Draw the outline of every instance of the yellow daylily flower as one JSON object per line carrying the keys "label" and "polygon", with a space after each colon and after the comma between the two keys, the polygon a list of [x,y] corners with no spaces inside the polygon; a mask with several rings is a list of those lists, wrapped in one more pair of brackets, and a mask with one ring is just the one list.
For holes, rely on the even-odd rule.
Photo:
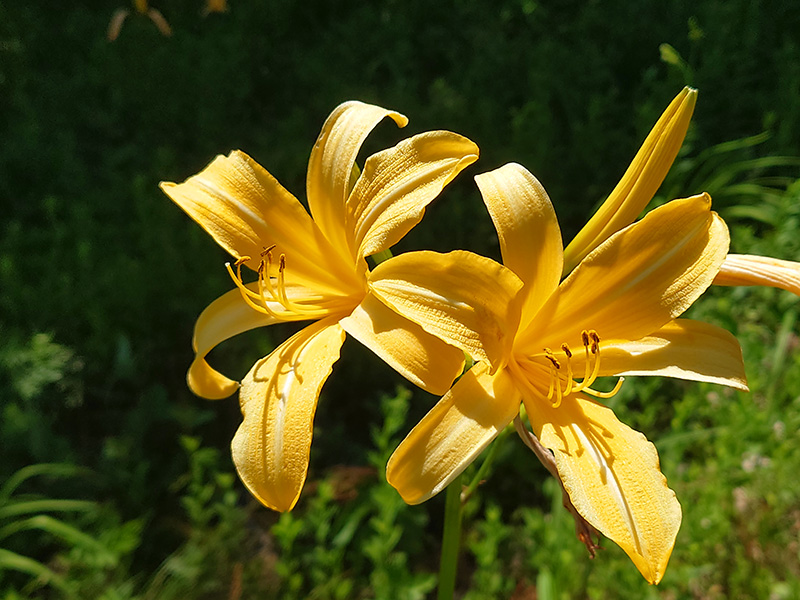
{"label": "yellow daylily flower", "polygon": [[[538,181],[521,166],[511,164],[475,177],[498,232],[505,267],[464,251],[445,255],[429,252],[404,255],[373,270],[370,285],[375,295],[444,340],[481,359],[449,391],[404,440],[389,461],[386,477],[408,503],[420,503],[447,487],[519,413],[523,403],[536,437],[552,452],[561,481],[579,515],[622,547],[651,584],[662,579],[681,520],[681,507],[660,470],[656,449],[644,436],[618,421],[613,412],[592,398],[610,398],[620,387],[604,393],[593,388],[598,376],[659,375],[723,384],[747,390],[740,348],[733,335],[715,326],[679,317],[711,283],[727,253],[729,239],[726,224],[710,208],[710,197],[702,195],[670,202],[608,238],[587,255],[565,280],[560,282],[564,257],[560,231],[550,199]],[[431,315],[429,297],[441,298],[439,309]]]}
{"label": "yellow daylily flower", "polygon": [[[585,226],[579,232],[564,251],[563,275],[568,274],[588,254],[611,235],[632,223],[649,203],[662,183],[678,153],[687,132],[697,99],[697,91],[686,86],[673,100],[656,123],[618,184]],[[800,263],[753,255],[735,255],[729,255],[722,265],[720,272],[712,284],[724,286],[745,286],[758,285],[782,288],[800,296]]]}
{"label": "yellow daylily flower", "polygon": [[[162,35],[168,37],[172,35],[172,29],[160,11],[149,6],[148,0],[133,0],[134,8],[137,14],[144,16],[150,19]],[[107,41],[114,41],[118,38],[122,27],[126,19],[131,13],[130,9],[118,8],[112,15],[107,32]]]}
{"label": "yellow daylily flower", "polygon": [[[314,414],[320,390],[338,356],[347,331],[409,380],[433,393],[443,394],[463,368],[463,353],[424,331],[420,326],[398,314],[368,290],[369,271],[365,257],[388,249],[420,221],[427,206],[461,170],[477,159],[478,148],[469,140],[451,132],[435,131],[418,134],[368,158],[359,176],[355,157],[370,131],[387,116],[403,128],[408,118],[396,112],[354,101],[339,105],[327,119],[310,156],[307,178],[307,197],[312,215],[261,166],[239,150],[216,158],[204,170],[180,184],[162,183],[161,189],[237,260],[227,268],[237,287],[207,306],[196,322],[193,344],[196,355],[186,378],[195,394],[212,400],[234,394],[239,384],[211,368],[204,358],[212,348],[230,337],[251,329],[285,321],[314,321],[253,366],[240,385],[240,403],[244,419],[232,442],[233,457],[238,473],[249,490],[265,505],[279,511],[290,510],[297,501],[307,473]],[[257,281],[244,284],[241,269],[245,265],[257,273]]]}

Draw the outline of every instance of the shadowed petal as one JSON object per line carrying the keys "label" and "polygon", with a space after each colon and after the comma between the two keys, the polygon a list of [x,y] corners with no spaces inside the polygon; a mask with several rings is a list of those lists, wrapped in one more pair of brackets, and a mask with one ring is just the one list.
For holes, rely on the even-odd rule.
{"label": "shadowed petal", "polygon": [[306,478],[313,430],[313,421],[320,390],[338,358],[345,334],[341,327],[331,318],[310,325],[282,344],[267,357],[257,362],[241,383],[240,403],[244,419],[232,442],[233,459],[240,477],[251,493],[267,507],[280,511],[290,511],[296,503]]}
{"label": "shadowed petal", "polygon": [[796,295],[800,295],[800,263],[762,256],[729,254],[726,258],[713,282],[715,285],[728,286],[751,286],[755,285],[781,288],[791,292]]}
{"label": "shadowed petal", "polygon": [[660,469],[656,448],[640,433],[621,423],[610,409],[579,395],[574,395],[564,399],[560,407],[555,410],[547,400],[523,399],[534,432],[544,446],[552,450],[560,478],[575,508],[589,523],[622,548],[649,582],[655,584],[662,578],[672,551],[681,520],[681,507]]}
{"label": "shadowed petal", "polygon": [[376,106],[350,100],[337,107],[326,120],[310,155],[307,177],[307,195],[310,209],[315,221],[333,247],[345,259],[350,260],[345,224],[346,200],[352,188],[351,178],[358,153],[365,139],[378,123],[386,117],[390,117],[402,128],[409,120],[399,113]]}
{"label": "shadowed petal", "polygon": [[476,176],[475,180],[491,216],[498,234],[504,265],[512,270],[524,283],[525,300],[522,311],[521,329],[522,329],[557,287],[561,278],[563,262],[563,250],[561,234],[554,209],[546,192],[538,180],[523,167],[517,164],[511,163],[493,171]]}
{"label": "shadowed petal", "polygon": [[467,138],[447,131],[436,131],[424,133],[402,141],[394,147],[370,156],[347,202],[348,234],[353,236],[352,247],[358,257],[368,256],[389,248],[396,243],[421,220],[426,207],[459,172],[478,158],[478,147]]}
{"label": "shadowed petal", "polygon": [[541,352],[543,347],[559,348],[565,342],[574,348],[581,348],[581,330],[596,330],[602,340],[636,340],[660,328],[687,309],[711,283],[727,253],[729,239],[726,225],[710,208],[710,199],[706,194],[686,199],[672,201],[652,211],[640,221],[615,234],[591,253],[569,276],[541,309],[535,320],[524,334],[518,346],[523,352],[534,353]]}
{"label": "shadowed petal", "polygon": [[623,177],[603,204],[565,250],[564,274],[568,273],[588,254],[611,235],[633,222],[653,197],[663,181],[683,142],[695,106],[697,91],[686,86],[667,108],[651,131]]}
{"label": "shadowed petal", "polygon": [[421,503],[442,490],[476,458],[519,412],[520,397],[511,379],[503,369],[491,377],[485,363],[479,363],[466,373],[409,434],[393,454],[387,465],[387,480],[409,504]]}
{"label": "shadowed petal", "polygon": [[217,241],[224,248],[235,257],[251,257],[247,265],[256,271],[263,250],[274,245],[275,269],[279,255],[286,254],[285,277],[287,281],[326,291],[347,294],[360,286],[352,266],[338,257],[302,205],[261,166],[243,152],[233,150],[228,157],[218,156],[204,170],[180,184],[165,182],[161,184],[162,190]]}
{"label": "shadowed petal", "polygon": [[370,287],[374,294],[400,314],[421,325],[426,331],[463,350],[478,360],[489,360],[494,368],[502,365],[515,332],[519,314],[515,298],[523,283],[510,270],[491,260],[465,251],[456,251],[446,254],[424,251],[401,254],[379,264],[370,275]]}
{"label": "shadowed petal", "polygon": [[341,320],[340,325],[351,335],[374,352],[385,362],[414,384],[435,395],[443,395],[463,369],[464,356],[462,351],[425,332],[419,325],[399,315],[369,293],[350,316]]}

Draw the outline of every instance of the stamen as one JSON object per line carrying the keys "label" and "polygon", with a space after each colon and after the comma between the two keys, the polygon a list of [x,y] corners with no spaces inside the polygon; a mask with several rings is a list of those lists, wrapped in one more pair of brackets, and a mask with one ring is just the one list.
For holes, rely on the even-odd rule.
{"label": "stamen", "polygon": [[611,398],[619,392],[624,382],[624,377],[619,377],[613,389],[607,392],[601,392],[588,387],[583,389],[583,391],[595,397],[603,399]]}
{"label": "stamen", "polygon": [[[226,263],[226,268],[233,281],[239,290],[243,299],[250,307],[259,312],[277,318],[279,317],[274,311],[270,309],[263,297],[253,292],[245,286],[241,278],[241,263],[237,260],[237,273],[234,273],[230,263]],[[256,304],[254,299],[259,300],[262,304]]]}
{"label": "stamen", "polygon": [[566,343],[563,343],[561,347],[567,357],[567,382],[566,387],[564,391],[564,395],[567,396],[571,393],[574,382],[573,379],[573,372],[572,368],[571,359],[573,355],[569,347]]}

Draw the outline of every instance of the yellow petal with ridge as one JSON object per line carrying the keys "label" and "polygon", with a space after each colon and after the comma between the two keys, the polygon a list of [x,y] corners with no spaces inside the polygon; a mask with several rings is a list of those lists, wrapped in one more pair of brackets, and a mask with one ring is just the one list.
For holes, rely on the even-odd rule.
{"label": "yellow petal with ridge", "polygon": [[497,230],[504,265],[512,270],[525,284],[524,290],[525,298],[522,311],[521,328],[525,327],[545,301],[557,288],[561,278],[563,262],[563,250],[561,233],[553,206],[545,190],[538,180],[522,166],[511,162],[496,170],[476,176],[475,180]]}
{"label": "yellow petal with ridge", "polygon": [[537,354],[547,347],[559,349],[564,342],[574,350],[583,347],[581,331],[595,329],[601,341],[637,340],[660,328],[687,309],[711,283],[727,253],[729,239],[727,227],[722,219],[710,210],[710,197],[706,194],[686,199],[672,201],[650,212],[640,221],[615,234],[586,257],[543,306],[530,326],[519,338],[515,347],[524,354]]}
{"label": "yellow petal with ridge", "polygon": [[507,372],[501,369],[494,375],[488,375],[488,366],[480,362],[459,379],[453,387],[413,429],[392,455],[387,466],[387,480],[409,504],[421,503],[442,490],[473,461],[514,418],[519,412],[520,396]]}
{"label": "yellow petal with ridge", "polygon": [[648,582],[656,585],[662,578],[672,551],[681,520],[681,507],[660,470],[659,460],[655,447],[640,433],[621,423],[610,409],[578,394],[566,397],[557,410],[545,399],[524,398],[525,407],[534,432],[545,447],[553,451],[558,473],[575,508],[588,522],[625,551]]}
{"label": "yellow petal with ridge", "polygon": [[488,360],[494,369],[504,364],[518,323],[520,309],[515,299],[523,284],[513,272],[492,260],[469,252],[456,251],[445,254],[428,251],[420,251],[401,254],[379,264],[370,274],[369,285],[374,294],[397,312],[422,326],[424,330],[471,355],[476,360]]}
{"label": "yellow petal with ridge", "polygon": [[191,217],[207,231],[219,244],[236,258],[250,257],[246,264],[254,270],[258,268],[262,252],[273,245],[273,276],[277,271],[280,254],[285,254],[285,280],[331,293],[349,294],[364,285],[356,277],[352,264],[339,258],[303,206],[262,167],[243,152],[233,151],[227,156],[218,156],[202,171],[180,184],[165,182],[161,184],[162,190]]}
{"label": "yellow petal with ridge", "polygon": [[240,404],[244,419],[232,442],[233,460],[240,477],[247,488],[263,505],[278,511],[287,511],[293,508],[298,499],[306,478],[313,431],[313,420],[320,391],[339,356],[345,333],[334,319],[326,319],[310,325],[282,344],[267,357],[257,362],[244,379],[240,391]]}
{"label": "yellow petal with ridge", "polygon": [[728,254],[713,282],[715,285],[726,286],[764,286],[781,288],[800,296],[800,263],[755,255]]}
{"label": "yellow petal with ridge", "polygon": [[417,135],[401,142],[394,147],[370,156],[347,202],[347,228],[355,255],[359,257],[368,256],[389,248],[396,243],[422,219],[426,207],[458,173],[478,158],[478,147],[465,137],[446,131],[433,131]]}
{"label": "yellow petal with ridge", "polygon": [[[631,341],[600,343],[600,359],[599,376],[664,376],[687,380],[720,384],[744,391],[748,390],[741,349],[739,343],[731,333],[715,325],[689,319],[675,319],[660,329],[638,340]],[[584,355],[577,352],[573,358],[573,368],[576,373],[584,373]]]}
{"label": "yellow petal with ridge", "polygon": [[351,335],[375,353],[385,362],[414,384],[435,395],[442,395],[448,390],[457,376],[461,374],[464,362],[463,352],[428,333],[419,325],[401,316],[384,304],[372,294],[368,294],[357,308],[347,317],[340,321],[340,325]]}
{"label": "yellow petal with ridge", "polygon": [[697,91],[686,86],[670,104],[652,129],[629,167],[616,187],[590,220],[567,247],[565,251],[564,274],[568,273],[588,254],[611,235],[633,222],[653,197],[660,186],[677,155],[686,134],[696,101]]}
{"label": "yellow petal with ridge", "polygon": [[307,196],[310,209],[315,221],[335,250],[344,260],[351,260],[345,223],[346,213],[346,201],[352,187],[352,177],[358,153],[365,139],[380,121],[388,116],[403,128],[409,120],[402,114],[376,106],[356,101],[349,101],[337,106],[326,120],[310,155],[307,176]]}

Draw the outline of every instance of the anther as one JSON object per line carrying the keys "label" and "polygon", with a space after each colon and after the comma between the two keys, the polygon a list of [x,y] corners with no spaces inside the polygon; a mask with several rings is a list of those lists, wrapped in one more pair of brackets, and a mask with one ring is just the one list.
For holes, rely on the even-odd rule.
{"label": "anther", "polygon": [[599,336],[595,330],[589,330],[589,336],[592,342],[591,348],[591,352],[596,355],[599,351],[599,344],[600,340]]}
{"label": "anther", "polygon": [[264,247],[264,248],[261,253],[261,257],[263,258],[270,254],[272,249],[273,250],[276,246],[276,244],[272,244],[272,245],[268,247]]}
{"label": "anther", "polygon": [[566,343],[563,343],[561,347],[562,349],[565,353],[568,359],[573,357],[571,356],[573,356],[571,351],[569,347]]}
{"label": "anther", "polygon": [[549,348],[544,348],[544,352],[546,357],[552,364],[556,369],[560,369],[561,367],[560,363],[553,354],[552,350]]}

